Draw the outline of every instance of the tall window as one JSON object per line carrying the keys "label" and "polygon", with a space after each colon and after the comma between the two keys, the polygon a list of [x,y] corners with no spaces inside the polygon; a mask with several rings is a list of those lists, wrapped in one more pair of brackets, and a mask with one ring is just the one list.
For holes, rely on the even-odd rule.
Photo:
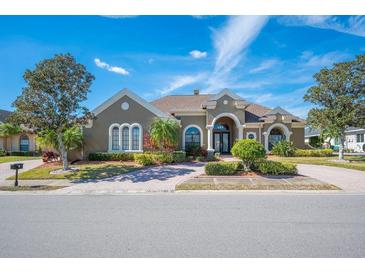
{"label": "tall window", "polygon": [[127,127],[123,127],[122,132],[122,150],[129,150],[129,128]]}
{"label": "tall window", "polygon": [[185,147],[187,148],[192,145],[196,145],[198,146],[202,145],[200,143],[201,137],[199,129],[195,127],[191,127],[187,129],[185,133]]}
{"label": "tall window", "polygon": [[361,143],[364,142],[364,134],[357,134],[357,143]]}
{"label": "tall window", "polygon": [[119,128],[117,127],[113,127],[112,132],[112,150],[119,150]]}
{"label": "tall window", "polygon": [[133,127],[132,130],[132,150],[139,150],[140,136],[140,131],[139,127]]}
{"label": "tall window", "polygon": [[20,148],[19,146],[20,151],[25,152],[29,151],[29,137],[27,135],[23,135],[21,136],[20,137],[20,143],[19,141]]}

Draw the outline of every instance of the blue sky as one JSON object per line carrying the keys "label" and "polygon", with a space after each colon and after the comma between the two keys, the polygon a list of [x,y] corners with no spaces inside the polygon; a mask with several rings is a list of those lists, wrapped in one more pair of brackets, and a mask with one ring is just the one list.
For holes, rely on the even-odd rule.
{"label": "blue sky", "polygon": [[127,87],[147,100],[152,100],[164,95],[181,94],[191,94],[193,89],[199,89],[204,93],[215,93],[224,88],[230,88],[249,101],[256,102],[269,107],[280,106],[304,118],[310,106],[301,99],[308,88],[314,83],[312,75],[324,66],[330,67],[333,62],[351,60],[357,55],[365,52],[365,16],[283,16],[279,17],[255,16],[241,16],[237,17],[219,16],[140,16],[131,17],[119,16],[112,17],[90,16],[0,16],[0,109],[12,110],[11,104],[21,92],[21,88],[25,85],[22,75],[26,69],[32,69],[36,63],[57,53],[71,53],[96,77],[86,104],[91,110],[121,89]]}

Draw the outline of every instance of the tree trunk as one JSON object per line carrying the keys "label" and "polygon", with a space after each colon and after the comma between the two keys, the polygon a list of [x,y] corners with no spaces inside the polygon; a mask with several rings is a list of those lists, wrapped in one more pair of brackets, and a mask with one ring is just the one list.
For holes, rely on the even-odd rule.
{"label": "tree trunk", "polygon": [[340,141],[339,154],[339,160],[344,160],[344,155],[345,139],[345,135],[343,132],[340,137]]}
{"label": "tree trunk", "polygon": [[68,170],[67,150],[66,149],[64,145],[63,139],[63,135],[62,133],[58,133],[58,139],[60,154],[63,165],[63,170]]}

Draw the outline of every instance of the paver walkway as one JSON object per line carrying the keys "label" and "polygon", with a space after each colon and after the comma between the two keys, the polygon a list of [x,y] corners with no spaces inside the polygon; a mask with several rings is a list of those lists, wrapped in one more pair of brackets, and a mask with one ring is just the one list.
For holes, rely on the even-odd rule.
{"label": "paver walkway", "polygon": [[23,163],[23,169],[19,170],[19,173],[32,169],[39,166],[43,164],[42,159],[38,159],[34,160],[29,160],[12,162],[2,163],[0,165],[0,183],[3,183],[5,179],[11,176],[15,175],[15,171],[10,169],[10,165],[14,163]]}
{"label": "paver walkway", "polygon": [[354,170],[342,168],[316,165],[298,164],[297,166],[299,174],[311,177],[319,180],[326,183],[333,184],[348,192],[365,192],[365,172],[363,171]]}
{"label": "paver walkway", "polygon": [[169,192],[175,190],[175,185],[183,182],[193,177],[204,173],[204,163],[185,163],[181,164],[148,167],[141,170],[137,170],[129,173],[116,176],[107,179],[97,180],[81,181],[70,187],[53,191],[54,194],[109,194],[125,192]]}

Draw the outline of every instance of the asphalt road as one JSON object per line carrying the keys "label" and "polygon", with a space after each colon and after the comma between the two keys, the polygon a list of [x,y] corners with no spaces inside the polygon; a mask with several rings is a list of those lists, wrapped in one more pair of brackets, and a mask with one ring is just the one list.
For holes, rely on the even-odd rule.
{"label": "asphalt road", "polygon": [[339,194],[310,195],[294,194],[158,194],[146,195],[87,196],[18,195],[0,196],[0,257],[365,257],[365,195]]}

